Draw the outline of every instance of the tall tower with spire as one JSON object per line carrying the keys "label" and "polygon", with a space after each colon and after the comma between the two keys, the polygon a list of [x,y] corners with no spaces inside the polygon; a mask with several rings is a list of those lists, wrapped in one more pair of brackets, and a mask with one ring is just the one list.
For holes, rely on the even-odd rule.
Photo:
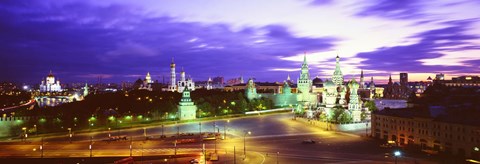
{"label": "tall tower with spire", "polygon": [[392,85],[393,83],[391,75],[390,74],[389,79],[388,85]]}
{"label": "tall tower with spire", "polygon": [[300,92],[304,94],[309,93],[312,86],[312,80],[310,79],[309,70],[306,57],[306,54],[304,54],[304,60],[302,65],[300,77],[297,81],[297,87]]}
{"label": "tall tower with spire", "polygon": [[172,58],[172,61],[170,65],[171,71],[171,76],[170,85],[168,87],[168,91],[170,91],[175,92],[177,89],[176,84],[177,86],[176,82],[176,78],[175,67],[174,58]]}
{"label": "tall tower with spire", "polygon": [[344,79],[341,69],[339,61],[340,61],[340,58],[337,54],[336,61],[336,67],[334,73],[332,77],[332,82],[334,83],[338,86],[343,85]]}
{"label": "tall tower with spire", "polygon": [[370,98],[372,99],[376,97],[375,94],[376,96],[376,92],[375,89],[376,91],[375,84],[373,78],[374,77],[371,77],[371,81],[369,85],[370,93]]}
{"label": "tall tower with spire", "polygon": [[186,81],[185,72],[182,66],[182,69],[180,73],[180,81]]}
{"label": "tall tower with spire", "polygon": [[363,69],[361,70],[360,83],[360,89],[365,89],[365,85],[364,78]]}
{"label": "tall tower with spire", "polygon": [[88,95],[89,91],[88,92],[89,87],[88,89],[88,85],[86,82],[85,85],[83,89],[84,89],[83,94],[84,98],[85,97]]}

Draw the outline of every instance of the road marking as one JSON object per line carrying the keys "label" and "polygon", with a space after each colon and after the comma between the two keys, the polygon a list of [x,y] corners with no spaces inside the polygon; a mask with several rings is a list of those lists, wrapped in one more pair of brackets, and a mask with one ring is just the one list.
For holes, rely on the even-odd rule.
{"label": "road marking", "polygon": [[261,155],[263,159],[261,163],[262,164],[265,162],[265,156],[262,154],[258,152],[254,152],[260,155],[260,157]]}

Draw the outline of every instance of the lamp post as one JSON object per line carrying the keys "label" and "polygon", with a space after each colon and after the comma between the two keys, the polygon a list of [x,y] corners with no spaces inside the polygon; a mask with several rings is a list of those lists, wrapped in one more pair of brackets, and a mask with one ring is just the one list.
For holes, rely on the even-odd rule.
{"label": "lamp post", "polygon": [[277,164],[279,164],[278,158],[279,154],[279,152],[277,152],[276,161]]}
{"label": "lamp post", "polygon": [[22,129],[24,133],[22,138],[23,138],[26,143],[27,134],[26,131],[27,129],[28,128],[24,127]]}
{"label": "lamp post", "polygon": [[199,122],[199,135],[201,136],[202,135],[201,128],[201,122]]}
{"label": "lamp post", "polygon": [[108,137],[111,137],[111,131],[110,133],[111,128],[109,126],[108,131]]}
{"label": "lamp post", "polygon": [[204,159],[203,157],[204,160],[204,164],[206,164],[206,155],[205,144],[202,144],[202,151],[203,155]]}
{"label": "lamp post", "polygon": [[129,147],[130,151],[130,158],[132,155],[132,136],[130,136],[130,143]]}
{"label": "lamp post", "polygon": [[177,139],[179,136],[179,132],[180,128],[177,124]]}
{"label": "lamp post", "polygon": [[38,134],[37,125],[36,124],[34,125],[35,131],[35,136],[39,135]]}
{"label": "lamp post", "polygon": [[162,134],[161,138],[162,138],[166,137],[164,135],[164,124],[161,125],[162,129],[162,132],[161,130]]}
{"label": "lamp post", "polygon": [[144,127],[143,129],[144,131],[144,135],[146,141],[147,138],[147,134],[146,127]]}
{"label": "lamp post", "polygon": [[174,154],[176,157],[177,153],[177,140],[175,140],[174,143]]}
{"label": "lamp post", "polygon": [[368,122],[366,122],[366,128],[365,133],[366,131],[366,137],[368,137]]}
{"label": "lamp post", "polygon": [[214,145],[215,147],[215,155],[217,152],[217,138],[215,133],[214,138],[215,136],[215,141],[214,139],[215,143]]}
{"label": "lamp post", "polygon": [[236,164],[236,150],[234,145],[234,152],[233,150],[234,157],[233,162],[234,160],[234,164]]}
{"label": "lamp post", "polygon": [[228,122],[229,124],[230,120],[227,120],[227,123],[224,124],[224,137],[225,141],[227,139],[226,130],[226,126]]}
{"label": "lamp post", "polygon": [[90,139],[90,143],[89,147],[90,153],[90,159],[92,156],[92,151],[93,147],[92,146],[93,140],[93,136],[91,136]]}
{"label": "lamp post", "polygon": [[41,158],[43,158],[43,151],[44,153],[43,146],[44,144],[43,139],[44,139],[42,136],[41,141],[40,149],[41,151]]}
{"label": "lamp post", "polygon": [[251,132],[250,131],[246,132],[245,130],[244,139],[244,154],[245,158],[244,159],[246,158],[246,137],[247,133],[249,135],[251,135]]}
{"label": "lamp post", "polygon": [[68,134],[69,138],[69,142],[72,143],[72,135],[71,131],[72,129],[71,128],[67,128],[69,132]]}

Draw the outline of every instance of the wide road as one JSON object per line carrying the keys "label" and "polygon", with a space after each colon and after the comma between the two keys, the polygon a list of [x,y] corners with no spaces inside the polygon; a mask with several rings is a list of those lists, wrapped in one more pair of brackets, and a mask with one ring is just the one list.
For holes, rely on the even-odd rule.
{"label": "wide road", "polygon": [[[353,134],[329,131],[308,125],[297,120],[292,120],[291,113],[272,114],[216,120],[212,121],[192,122],[169,125],[161,126],[150,126],[139,128],[116,130],[107,130],[88,133],[74,134],[71,140],[67,133],[57,136],[43,138],[43,156],[48,157],[90,157],[89,147],[92,143],[92,157],[107,156],[129,156],[131,151],[133,156],[173,155],[176,151],[179,154],[190,154],[197,158],[201,158],[202,147],[204,143],[208,152],[215,152],[215,146],[222,162],[232,163],[235,157],[238,163],[278,163],[316,163],[394,163],[394,157],[385,157],[385,153],[392,153],[391,151],[379,147],[379,142],[371,139]],[[39,148],[42,143],[40,138],[30,138],[25,142],[7,142],[1,143],[0,156],[41,157],[41,152]],[[177,133],[191,133],[198,135],[200,131],[205,132],[211,132],[216,131],[222,134],[227,133],[226,140],[208,141],[174,145],[173,140]],[[430,161],[412,158],[407,155],[404,155],[396,161],[402,163],[411,163],[415,161],[423,163],[431,163]],[[102,140],[109,136],[123,135],[128,136],[126,141],[107,142]],[[145,135],[159,137],[163,132],[168,138],[164,140],[145,140]],[[303,144],[302,140],[316,140],[316,144]],[[234,157],[234,146],[236,152]],[[132,144],[132,151],[129,150]]]}

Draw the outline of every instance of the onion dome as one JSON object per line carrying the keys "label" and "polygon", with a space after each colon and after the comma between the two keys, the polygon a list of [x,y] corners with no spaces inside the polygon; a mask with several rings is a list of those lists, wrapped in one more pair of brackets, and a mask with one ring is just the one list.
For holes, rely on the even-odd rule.
{"label": "onion dome", "polygon": [[314,84],[312,85],[319,85],[323,84],[323,80],[321,79],[317,76],[317,77],[313,79],[312,83]]}
{"label": "onion dome", "polygon": [[355,79],[352,79],[349,84],[348,84],[350,88],[359,88],[359,84],[357,83]]}
{"label": "onion dome", "polygon": [[331,82],[333,81],[327,80],[324,82],[324,87],[328,88],[329,87],[334,87],[332,88],[336,87],[335,83]]}

